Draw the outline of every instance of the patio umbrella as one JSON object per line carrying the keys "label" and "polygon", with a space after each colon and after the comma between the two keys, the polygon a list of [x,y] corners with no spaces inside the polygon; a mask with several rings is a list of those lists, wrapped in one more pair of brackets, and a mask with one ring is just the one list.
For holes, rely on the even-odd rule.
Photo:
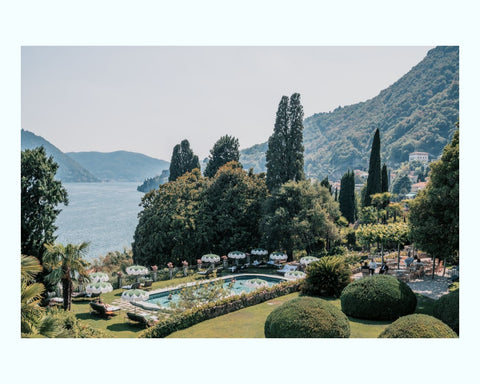
{"label": "patio umbrella", "polygon": [[90,281],[94,283],[99,282],[105,282],[109,280],[109,277],[107,273],[101,272],[92,272],[94,273],[90,273],[89,276]]}
{"label": "patio umbrella", "polygon": [[286,271],[284,277],[290,280],[294,280],[307,277],[305,276],[307,275],[303,272],[299,271],[288,271],[287,273]]}
{"label": "patio umbrella", "polygon": [[317,257],[311,256],[301,257],[300,262],[301,264],[306,265],[310,264],[312,262],[319,260]]}
{"label": "patio umbrella", "polygon": [[262,279],[256,278],[254,279],[247,280],[243,283],[244,285],[245,286],[250,288],[257,289],[263,287],[268,287],[268,282]]}
{"label": "patio umbrella", "polygon": [[139,276],[147,275],[149,273],[148,268],[138,265],[133,265],[126,268],[126,273],[129,275],[137,276],[137,283],[139,280]]}
{"label": "patio umbrella", "polygon": [[288,257],[285,253],[281,252],[272,252],[270,255],[270,259],[275,261],[276,262],[280,260],[287,260],[288,258]]}
{"label": "patio umbrella", "polygon": [[266,256],[268,253],[269,252],[265,249],[261,248],[256,248],[251,250],[251,254],[257,256]]}
{"label": "patio umbrella", "polygon": [[201,261],[204,262],[215,263],[220,261],[220,256],[215,254],[206,254],[201,257]]}
{"label": "patio umbrella", "polygon": [[236,264],[238,265],[238,260],[246,257],[246,255],[244,252],[238,251],[231,251],[233,252],[229,252],[227,256],[229,257],[227,258],[235,259]]}
{"label": "patio umbrella", "polygon": [[107,282],[98,282],[94,283],[90,283],[86,286],[86,290],[87,294],[92,294],[92,293],[96,294],[100,294],[110,292],[114,289],[113,288],[111,284]]}
{"label": "patio umbrella", "polygon": [[[122,293],[121,298],[122,300],[130,302],[130,303],[148,300],[149,296],[149,293],[143,290],[137,289],[130,289],[132,290],[127,290]],[[135,313],[136,311],[136,305],[135,307]]]}

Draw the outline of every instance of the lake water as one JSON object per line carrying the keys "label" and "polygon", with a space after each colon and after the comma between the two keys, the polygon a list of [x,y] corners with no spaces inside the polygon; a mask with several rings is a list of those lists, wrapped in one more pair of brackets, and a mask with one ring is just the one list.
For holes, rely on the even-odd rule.
{"label": "lake water", "polygon": [[64,244],[70,243],[77,244],[83,241],[91,242],[86,257],[90,260],[105,255],[110,251],[121,250],[125,247],[130,248],[138,221],[138,214],[141,209],[139,205],[144,194],[135,190],[140,183],[134,182],[113,182],[109,183],[62,183],[68,192],[69,206],[61,206],[62,211],[57,218],[56,222],[57,230],[57,242]]}

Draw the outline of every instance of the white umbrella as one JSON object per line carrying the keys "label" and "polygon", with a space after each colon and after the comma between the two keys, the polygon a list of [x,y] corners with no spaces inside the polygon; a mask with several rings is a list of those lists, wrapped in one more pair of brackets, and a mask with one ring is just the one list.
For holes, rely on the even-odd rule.
{"label": "white umbrella", "polygon": [[285,253],[281,252],[272,252],[270,255],[270,259],[276,261],[283,260],[287,260],[288,258],[288,257]]}
{"label": "white umbrella", "polygon": [[139,280],[139,276],[143,276],[148,274],[149,273],[148,268],[138,265],[133,265],[126,268],[126,273],[129,275],[137,276],[137,283]]}
{"label": "white umbrella", "polygon": [[92,272],[94,273],[90,273],[89,276],[90,281],[94,283],[99,282],[104,282],[109,280],[109,277],[107,273],[101,272]]}
{"label": "white umbrella", "polygon": [[290,280],[294,280],[307,277],[306,276],[306,274],[304,272],[300,271],[288,271],[287,273],[286,271],[284,277]]}
{"label": "white umbrella", "polygon": [[254,279],[246,280],[243,284],[247,287],[253,288],[256,289],[262,287],[268,287],[268,282],[262,279],[256,278]]}
{"label": "white umbrella", "polygon": [[[130,302],[130,303],[135,302],[144,301],[148,300],[149,296],[149,293],[143,290],[137,289],[130,289],[132,290],[127,290],[122,293],[121,298],[122,300]],[[135,313],[136,311],[136,305],[135,307]]]}
{"label": "white umbrella", "polygon": [[242,259],[246,257],[246,255],[244,252],[238,251],[231,251],[233,252],[229,252],[227,256],[229,257],[227,258],[235,259],[237,265],[239,259]]}
{"label": "white umbrella", "polygon": [[261,248],[254,248],[256,249],[252,249],[251,252],[252,255],[261,256],[266,256],[268,254],[268,250]]}
{"label": "white umbrella", "polygon": [[107,282],[98,282],[94,283],[89,283],[86,287],[86,292],[90,294],[92,293],[96,294],[107,293],[105,292],[110,292],[114,289],[113,288],[111,284]]}
{"label": "white umbrella", "polygon": [[301,258],[300,261],[301,264],[306,265],[310,264],[312,262],[319,260],[317,257],[311,256],[308,256]]}
{"label": "white umbrella", "polygon": [[206,254],[201,257],[201,261],[204,262],[215,263],[220,261],[220,256],[215,254]]}

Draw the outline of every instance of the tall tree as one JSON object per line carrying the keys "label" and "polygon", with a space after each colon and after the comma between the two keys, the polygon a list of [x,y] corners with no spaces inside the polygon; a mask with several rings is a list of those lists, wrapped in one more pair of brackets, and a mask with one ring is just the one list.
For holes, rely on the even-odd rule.
{"label": "tall tree", "polygon": [[45,244],[46,252],[44,256],[44,267],[51,272],[45,277],[48,282],[55,284],[61,281],[63,293],[63,304],[64,310],[70,310],[73,290],[73,282],[80,278],[88,278],[86,267],[90,264],[83,258],[90,243],[83,242],[77,245],[69,244],[65,246],[61,244]]}
{"label": "tall tree", "polygon": [[459,130],[454,133],[451,143],[444,148],[441,159],[431,164],[430,179],[425,188],[419,192],[415,199],[410,204],[409,223],[413,239],[419,248],[434,256],[452,263],[458,263],[459,259]]}
{"label": "tall tree", "polygon": [[190,147],[189,141],[185,139],[181,143],[176,145],[173,150],[170,166],[170,170],[169,181],[175,181],[179,177],[186,173],[191,171],[196,168],[200,169],[200,165],[199,161],[198,156],[195,155]]}
{"label": "tall tree", "polygon": [[389,181],[387,168],[386,164],[383,164],[381,174],[381,192],[388,192],[389,190]]}
{"label": "tall tree", "polygon": [[300,94],[296,93],[291,96],[290,101],[287,96],[283,96],[279,104],[273,133],[268,142],[268,148],[266,154],[267,180],[267,186],[270,191],[280,187],[284,183],[290,180],[297,181],[305,180],[303,167],[304,167],[303,125],[303,108],[300,102]]}
{"label": "tall tree", "polygon": [[319,183],[323,186],[328,189],[331,194],[332,192],[332,186],[328,179],[328,175]]}
{"label": "tall tree", "polygon": [[37,257],[42,262],[45,249],[43,244],[55,242],[56,237],[54,234],[57,228],[54,224],[57,217],[61,210],[56,207],[60,204],[68,205],[68,197],[67,192],[59,180],[55,180],[55,175],[58,169],[58,165],[51,156],[47,158],[45,150],[42,146],[31,150],[28,149],[21,152],[21,254]]}
{"label": "tall tree", "polygon": [[354,172],[349,170],[342,176],[339,197],[339,207],[342,214],[348,221],[350,223],[354,223],[356,219],[356,208],[355,185]]}
{"label": "tall tree", "polygon": [[279,104],[276,115],[276,119],[273,132],[268,141],[268,148],[266,152],[266,163],[267,173],[266,180],[267,186],[270,191],[281,186],[281,185],[288,180],[287,176],[286,161],[287,163],[286,143],[288,139],[288,96],[283,96]]}
{"label": "tall tree", "polygon": [[239,162],[240,155],[239,150],[239,140],[233,136],[225,135],[220,138],[214,145],[214,146],[210,151],[209,161],[208,162],[204,174],[207,177],[214,177],[218,169],[225,164],[231,161]]}
{"label": "tall tree", "polygon": [[379,129],[376,129],[373,140],[369,164],[368,178],[367,179],[366,189],[363,202],[364,207],[370,206],[372,204],[371,199],[371,195],[381,192],[382,187],[381,172],[380,145],[380,134]]}
{"label": "tall tree", "polygon": [[288,110],[289,124],[289,132],[287,144],[288,164],[287,162],[288,176],[288,180],[300,181],[305,179],[304,170],[304,157],[303,134],[303,118],[304,116],[303,107],[300,102],[300,93],[295,93],[291,96]]}

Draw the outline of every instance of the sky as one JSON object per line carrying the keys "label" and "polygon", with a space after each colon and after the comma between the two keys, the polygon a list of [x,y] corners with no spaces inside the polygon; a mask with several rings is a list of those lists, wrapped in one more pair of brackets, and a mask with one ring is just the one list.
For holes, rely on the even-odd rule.
{"label": "sky", "polygon": [[370,99],[395,82],[423,59],[432,46],[68,46],[23,46],[21,50],[21,127],[44,137],[64,152],[95,151],[106,152],[124,150],[141,153],[170,162],[173,147],[184,139],[188,139],[193,150],[203,160],[215,143],[223,135],[233,135],[239,139],[241,149],[267,141],[272,132],[277,108],[282,96],[300,92],[305,117]]}

